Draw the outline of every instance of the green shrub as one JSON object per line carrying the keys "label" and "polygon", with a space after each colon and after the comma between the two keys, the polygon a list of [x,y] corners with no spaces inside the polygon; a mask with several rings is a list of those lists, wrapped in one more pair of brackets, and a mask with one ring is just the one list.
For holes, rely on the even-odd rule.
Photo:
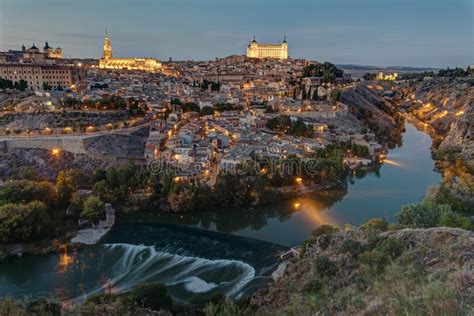
{"label": "green shrub", "polygon": [[363,246],[361,242],[357,241],[358,240],[348,239],[350,240],[345,240],[339,247],[339,252],[344,253],[349,253],[353,258],[357,258],[361,253],[365,251],[365,247]]}
{"label": "green shrub", "polygon": [[385,219],[379,218],[372,218],[362,225],[361,224],[361,229],[367,232],[371,233],[382,232],[387,230],[389,226],[389,224]]}
{"label": "green shrub", "polygon": [[167,293],[166,286],[160,283],[146,283],[138,286],[134,289],[124,298],[123,303],[125,305],[130,309],[137,307],[148,308],[154,310],[169,310],[173,305],[172,299]]}
{"label": "green shrub", "polygon": [[230,315],[235,316],[246,315],[242,309],[239,305],[231,301],[224,301],[216,304],[212,303],[212,302],[207,305],[206,306],[203,311],[206,316],[228,316],[226,315],[232,316]]}
{"label": "green shrub", "polygon": [[362,265],[364,265],[369,268],[370,272],[375,272],[379,273],[383,271],[385,267],[390,261],[390,256],[380,250],[374,249],[374,250],[363,252],[358,258],[358,263]]}
{"label": "green shrub", "polygon": [[398,258],[396,257],[400,256],[404,249],[404,244],[401,240],[394,238],[386,238],[388,239],[384,240],[382,244],[378,247],[377,248],[383,252],[388,255],[393,259]]}
{"label": "green shrub", "polygon": [[415,204],[411,204],[402,206],[401,210],[396,216],[399,223],[407,227],[422,228],[434,227],[439,226],[440,220],[442,217],[452,213],[450,205],[444,204],[440,204],[431,200],[424,199],[421,203]]}
{"label": "green shrub", "polygon": [[329,244],[331,238],[330,236],[335,233],[337,233],[341,230],[338,227],[330,225],[322,225],[313,230],[309,239],[304,241],[303,242],[301,246],[301,254],[304,255],[307,249],[308,245],[310,245],[314,243],[319,239],[319,245],[322,249],[326,249]]}
{"label": "green shrub", "polygon": [[84,201],[83,205],[83,209],[81,213],[81,217],[83,217],[87,219],[92,221],[96,221],[103,217],[105,210],[105,205],[99,197],[91,195]]}
{"label": "green shrub", "polygon": [[329,235],[334,233],[338,233],[340,231],[338,227],[330,225],[322,225],[313,230],[311,237],[316,239],[318,237],[322,235]]}
{"label": "green shrub", "polygon": [[33,315],[41,315],[60,316],[61,314],[61,305],[57,302],[45,299],[46,298],[42,298],[40,299],[28,302],[26,306],[26,310],[28,314]]}
{"label": "green shrub", "polygon": [[51,218],[47,206],[43,203],[38,201],[34,201],[27,204],[6,204],[0,207],[0,243],[20,242],[43,238],[47,236],[51,233]]}
{"label": "green shrub", "polygon": [[330,276],[328,277],[334,276],[337,272],[337,268],[334,262],[329,259],[328,257],[324,256],[318,256],[316,259],[315,264],[315,268],[318,275],[323,276]]}
{"label": "green shrub", "polygon": [[324,285],[319,279],[314,279],[310,281],[303,286],[303,292],[306,293],[317,293],[322,290],[322,289]]}
{"label": "green shrub", "polygon": [[98,305],[115,301],[116,297],[115,295],[108,294],[104,293],[106,294],[100,294],[92,296],[87,299],[85,303],[89,303]]}
{"label": "green shrub", "polygon": [[464,216],[459,215],[453,212],[446,212],[440,216],[439,223],[438,221],[438,226],[442,226],[460,228],[468,230],[472,230],[473,229],[473,225],[469,218]]}

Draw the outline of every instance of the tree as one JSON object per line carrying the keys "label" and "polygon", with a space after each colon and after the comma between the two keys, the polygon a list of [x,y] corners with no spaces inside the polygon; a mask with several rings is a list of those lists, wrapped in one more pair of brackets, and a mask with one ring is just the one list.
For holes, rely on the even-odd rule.
{"label": "tree", "polygon": [[74,180],[73,182],[72,178],[67,175],[66,171],[62,170],[58,174],[56,181],[56,185],[58,194],[58,202],[60,206],[66,206],[69,202],[72,193],[77,189],[74,185]]}
{"label": "tree", "polygon": [[187,184],[182,184],[175,186],[171,192],[168,197],[168,202],[170,206],[171,210],[176,212],[183,211],[190,211],[193,209],[194,201],[194,191],[192,185],[185,183]]}
{"label": "tree", "polygon": [[433,227],[438,226],[441,217],[451,213],[451,209],[449,205],[443,204],[439,204],[428,200],[424,200],[423,202],[416,204],[411,204],[402,206],[401,211],[396,215],[397,219],[400,224],[408,227],[423,228]]}
{"label": "tree", "polygon": [[4,205],[0,207],[0,243],[7,243],[29,241],[38,238],[46,237],[51,230],[51,219],[48,213],[48,207],[43,203],[38,201],[34,201],[27,204],[16,204],[12,203]]}
{"label": "tree", "polygon": [[23,80],[21,80],[17,82],[15,82],[14,87],[16,89],[21,91],[25,91],[28,87],[28,85],[26,81],[22,79]]}
{"label": "tree", "polygon": [[312,97],[313,100],[316,101],[317,101],[319,97],[318,96],[318,89],[317,86],[314,90]]}
{"label": "tree", "polygon": [[42,87],[44,88],[42,89],[47,91],[52,89],[52,88],[47,82],[43,82]]}
{"label": "tree", "polygon": [[374,73],[367,73],[369,72],[365,73],[363,76],[363,79],[367,81],[374,80],[376,78],[376,74]]}
{"label": "tree", "polygon": [[186,102],[188,103],[183,104],[183,112],[188,112],[192,111],[196,112],[200,112],[200,110],[199,106],[195,103],[191,102]]}
{"label": "tree", "polygon": [[338,68],[334,65],[328,62],[321,64],[311,64],[307,66],[303,69],[303,77],[321,77],[324,83],[334,83],[336,78],[343,78],[344,71]]}
{"label": "tree", "polygon": [[46,181],[38,182],[26,180],[20,180],[11,182],[0,188],[0,206],[2,203],[28,203],[34,201],[40,201],[50,206],[56,204],[57,197],[54,186],[50,183]]}
{"label": "tree", "polygon": [[91,221],[96,221],[100,219],[103,215],[105,211],[105,205],[99,197],[93,195],[88,197],[85,201],[83,205],[83,209],[81,213],[81,217],[85,218]]}
{"label": "tree", "polygon": [[200,111],[200,115],[203,116],[209,115],[213,115],[214,111],[213,107],[208,106],[204,106]]}
{"label": "tree", "polygon": [[330,95],[330,99],[331,103],[333,106],[337,104],[337,103],[340,99],[341,95],[341,91],[337,89],[336,89],[332,91]]}
{"label": "tree", "polygon": [[13,89],[14,86],[12,81],[7,79],[0,78],[0,89]]}

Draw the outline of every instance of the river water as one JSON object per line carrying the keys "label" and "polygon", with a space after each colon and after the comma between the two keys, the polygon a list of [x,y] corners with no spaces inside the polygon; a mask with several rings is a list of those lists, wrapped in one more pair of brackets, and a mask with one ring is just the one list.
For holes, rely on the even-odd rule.
{"label": "river water", "polygon": [[337,189],[311,194],[275,205],[254,208],[250,210],[233,210],[179,214],[156,214],[151,211],[123,218],[117,224],[100,244],[72,253],[44,256],[25,256],[0,265],[0,296],[25,297],[54,296],[64,301],[79,302],[95,294],[106,292],[119,293],[128,291],[139,283],[157,281],[166,284],[171,295],[178,302],[204,301],[217,292],[225,293],[228,297],[239,298],[270,280],[269,274],[277,267],[276,255],[288,247],[300,244],[314,228],[322,224],[343,225],[347,223],[358,225],[373,217],[383,217],[392,222],[401,205],[420,201],[429,186],[440,183],[440,175],[433,170],[434,164],[430,152],[431,138],[407,123],[402,146],[390,151],[386,161],[376,173],[354,173],[346,189]]}

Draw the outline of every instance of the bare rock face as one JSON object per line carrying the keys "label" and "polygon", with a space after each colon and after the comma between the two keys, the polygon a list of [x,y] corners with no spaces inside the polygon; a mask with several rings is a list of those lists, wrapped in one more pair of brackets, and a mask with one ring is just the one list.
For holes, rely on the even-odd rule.
{"label": "bare rock face", "polygon": [[5,152],[0,150],[0,177],[4,178],[8,178],[20,168],[25,167],[31,167],[43,178],[54,181],[61,170],[72,169],[77,169],[90,174],[99,168],[104,169],[112,165],[105,161],[92,158],[82,154],[76,155],[63,151],[53,157],[50,150],[37,148],[31,149],[15,149]]}
{"label": "bare rock face", "polygon": [[441,134],[445,136],[439,146],[438,150],[453,150],[459,153],[459,157],[463,159],[466,163],[472,166],[474,162],[474,78],[470,77],[465,77],[461,78],[436,78],[414,82],[412,82],[402,90],[411,104],[408,110],[418,118],[434,127]]}
{"label": "bare rock face", "polygon": [[454,150],[459,151],[459,156],[470,165],[474,165],[474,107],[472,102],[468,109],[467,106],[465,113],[469,113],[469,115],[465,115],[457,119],[452,123],[448,132],[446,136],[441,143],[438,150],[447,150],[451,149]]}
{"label": "bare rock face", "polygon": [[389,142],[390,145],[395,145],[401,141],[401,134],[402,130],[400,122],[402,122],[397,120],[398,114],[393,105],[383,97],[382,92],[371,88],[364,84],[358,84],[355,89],[349,89],[342,92],[340,101],[347,106],[350,112],[357,120],[361,121],[371,130],[375,132],[381,142]]}
{"label": "bare rock face", "polygon": [[11,116],[9,120],[4,122],[0,120],[0,128],[9,128],[12,130],[18,129],[25,130],[41,130],[47,127],[50,128],[59,128],[69,126],[99,126],[127,119],[127,113],[124,111],[111,113],[70,111],[62,113],[22,113]]}
{"label": "bare rock face", "polygon": [[107,134],[85,139],[84,141],[86,149],[87,155],[98,159],[117,158],[142,158],[144,154],[145,143],[149,133],[149,127],[144,127],[129,134]]}

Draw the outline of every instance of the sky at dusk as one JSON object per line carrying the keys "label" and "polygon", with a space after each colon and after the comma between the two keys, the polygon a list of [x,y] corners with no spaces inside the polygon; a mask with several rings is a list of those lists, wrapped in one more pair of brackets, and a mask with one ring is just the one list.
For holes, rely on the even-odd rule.
{"label": "sky at dusk", "polygon": [[33,42],[41,49],[47,39],[51,47],[61,46],[66,57],[83,57],[100,58],[105,28],[109,29],[114,57],[132,57],[147,56],[166,60],[170,57],[176,60],[189,59],[201,60],[227,56],[233,54],[245,54],[247,43],[255,34],[258,42],[278,42],[286,35],[289,43],[289,54],[293,57],[344,64],[439,67],[456,66],[464,67],[474,62],[474,51],[473,0],[261,0],[57,0],[0,0],[0,50],[17,49],[24,43],[28,48]]}

